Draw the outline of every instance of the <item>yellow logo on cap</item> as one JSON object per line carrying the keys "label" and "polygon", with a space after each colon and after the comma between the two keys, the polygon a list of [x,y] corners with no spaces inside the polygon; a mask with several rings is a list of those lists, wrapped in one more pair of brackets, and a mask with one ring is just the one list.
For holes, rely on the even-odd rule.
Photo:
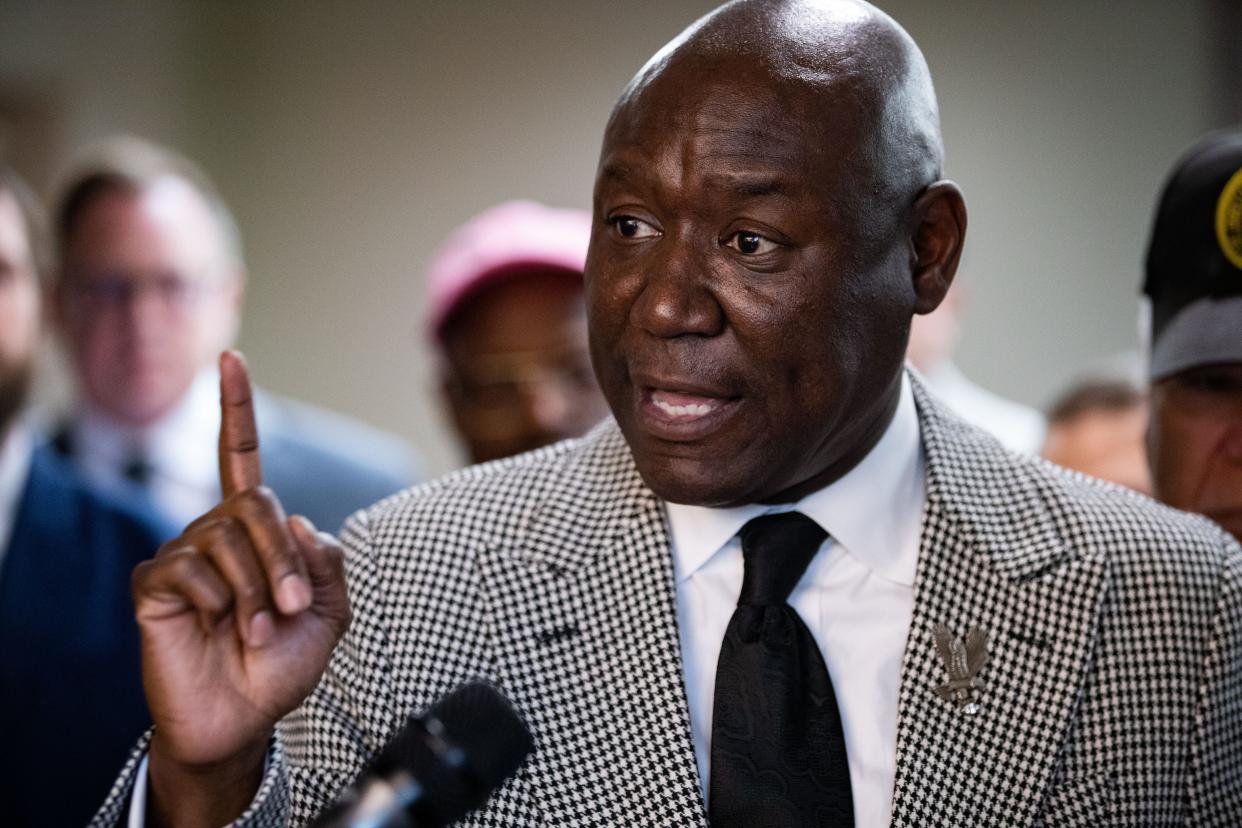
{"label": "yellow logo on cap", "polygon": [[1216,233],[1219,244],[1225,257],[1237,267],[1242,270],[1242,169],[1239,169],[1227,182],[1219,199],[1216,212]]}

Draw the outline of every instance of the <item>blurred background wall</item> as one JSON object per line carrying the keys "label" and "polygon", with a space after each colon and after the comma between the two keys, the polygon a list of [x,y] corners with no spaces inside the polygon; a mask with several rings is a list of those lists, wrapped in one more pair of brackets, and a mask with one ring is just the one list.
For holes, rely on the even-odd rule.
{"label": "blurred background wall", "polygon": [[[324,2],[0,0],[0,153],[46,193],[68,152],[117,131],[134,133],[173,145],[205,165],[235,209],[245,235],[251,277],[242,340],[258,379],[271,389],[327,405],[406,435],[419,446],[432,473],[459,462],[436,398],[434,365],[421,337],[424,265],[438,241],[459,222],[498,200],[519,197],[587,207],[601,131],[617,92],[652,52],[715,2],[711,0],[480,0]],[[949,174],[963,186],[971,210],[967,252],[959,278],[970,294],[959,364],[977,381],[1015,399],[1042,406],[1079,367],[1135,345],[1136,293],[1150,214],[1164,171],[1201,132],[1242,118],[1242,5],[1235,0],[1030,0],[890,0],[881,5],[907,27],[926,52],[941,99]],[[54,365],[41,394],[52,405],[64,391]]]}

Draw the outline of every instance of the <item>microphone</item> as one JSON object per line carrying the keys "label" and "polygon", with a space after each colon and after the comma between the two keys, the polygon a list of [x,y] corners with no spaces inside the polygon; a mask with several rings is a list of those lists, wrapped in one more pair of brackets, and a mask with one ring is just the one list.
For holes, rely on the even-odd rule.
{"label": "microphone", "polygon": [[468,682],[441,699],[423,714],[411,717],[403,729],[386,745],[356,783],[339,801],[313,823],[316,828],[437,828],[448,825],[484,804],[492,791],[511,775],[533,749],[533,738],[506,698],[485,682]]}

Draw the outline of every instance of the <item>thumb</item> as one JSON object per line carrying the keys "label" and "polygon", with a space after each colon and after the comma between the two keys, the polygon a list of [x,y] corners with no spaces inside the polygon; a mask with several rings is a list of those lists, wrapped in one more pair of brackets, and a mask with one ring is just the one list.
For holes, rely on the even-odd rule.
{"label": "thumb", "polygon": [[306,565],[313,593],[313,607],[322,614],[339,615],[347,620],[349,613],[343,551],[336,539],[328,533],[317,531],[309,519],[299,514],[288,518],[290,531],[299,547]]}

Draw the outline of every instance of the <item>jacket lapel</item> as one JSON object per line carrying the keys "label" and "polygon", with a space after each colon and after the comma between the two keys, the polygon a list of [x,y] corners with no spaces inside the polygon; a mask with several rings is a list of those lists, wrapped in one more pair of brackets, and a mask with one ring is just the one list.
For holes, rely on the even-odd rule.
{"label": "jacket lapel", "polygon": [[662,507],[640,479],[618,430],[612,425],[593,434],[594,445],[577,458],[520,536],[481,555],[480,564],[504,686],[528,719],[538,743],[527,774],[544,821],[550,824],[628,824],[638,815],[651,824],[706,825],[689,726],[676,617],[672,561]]}
{"label": "jacket lapel", "polygon": [[[1068,732],[1090,660],[1108,570],[1103,556],[1077,551],[1064,540],[1087,529],[1070,525],[1054,491],[1044,489],[1034,468],[1016,464],[997,444],[941,410],[916,380],[914,384],[921,419],[927,470],[927,503],[915,591],[915,609],[904,658],[899,705],[897,764],[892,826],[986,824],[1027,825],[1035,820]],[[972,691],[976,709],[936,693],[951,678],[932,629],[940,623],[964,642],[971,627],[987,632],[987,659],[977,673],[982,687]]]}

